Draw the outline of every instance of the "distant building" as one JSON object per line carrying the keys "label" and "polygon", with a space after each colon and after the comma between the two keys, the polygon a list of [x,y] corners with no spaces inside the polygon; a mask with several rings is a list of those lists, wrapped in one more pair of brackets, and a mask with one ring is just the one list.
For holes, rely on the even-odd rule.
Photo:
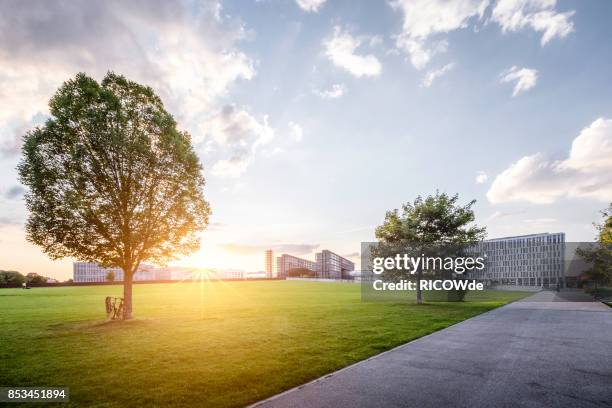
{"label": "distant building", "polygon": [[142,264],[134,274],[133,281],[150,281],[157,280],[156,272],[156,268],[151,265]]}
{"label": "distant building", "polygon": [[107,277],[110,271],[114,274],[114,281],[123,281],[124,276],[122,268],[103,268],[96,263],[84,262],[73,262],[73,282],[108,282]]}
{"label": "distant building", "polygon": [[157,268],[155,271],[155,279],[160,281],[164,281],[171,280],[171,269],[166,267],[167,268]]}
{"label": "distant building", "polygon": [[349,273],[355,270],[355,264],[351,261],[328,250],[325,249],[316,254],[316,261],[318,269],[317,272],[317,277],[324,279],[351,279],[354,277]]}
{"label": "distant building", "polygon": [[265,251],[265,269],[266,277],[270,278],[274,278],[273,251],[269,249]]}
{"label": "distant building", "polygon": [[283,254],[279,257],[277,257],[277,275],[282,278],[286,278],[289,271],[295,269],[307,269],[317,274],[317,263],[315,262],[287,254]]}
{"label": "distant building", "polygon": [[[169,266],[160,268],[150,265],[142,264],[133,276],[133,281],[188,281],[201,279],[204,270],[189,267],[175,266]],[[108,282],[107,277],[109,272],[114,272],[114,277],[113,281],[120,282],[124,281],[124,274],[121,268],[103,268],[96,263],[82,262],[73,262],[73,282]],[[243,270],[233,269],[225,269],[223,270],[209,270],[211,279],[245,279],[245,274]]]}
{"label": "distant building", "polygon": [[[73,282],[108,282],[109,272],[114,274],[112,281],[122,282],[124,279],[124,271],[120,268],[104,268],[96,263],[82,262],[73,262]],[[139,281],[158,280],[156,270],[153,266],[142,264],[134,274],[133,279],[135,281]]]}
{"label": "distant building", "polygon": [[246,279],[260,279],[267,278],[268,276],[268,274],[264,271],[253,271],[251,272],[245,272],[244,277]]}
{"label": "distant building", "polygon": [[314,277],[322,279],[354,279],[351,273],[355,268],[355,264],[351,261],[343,257],[325,249],[315,255],[315,262],[287,254],[277,257],[277,276],[283,278],[288,277],[288,272],[294,269],[307,269],[313,272]]}
{"label": "distant building", "polygon": [[192,280],[196,278],[194,274],[194,269],[185,267],[178,267],[174,268],[169,268],[170,276],[170,280],[178,281]]}
{"label": "distant building", "polygon": [[482,281],[486,284],[499,285],[526,286],[565,286],[564,264],[565,238],[565,233],[543,233],[536,234],[492,239],[481,242],[475,248],[476,253],[486,256],[484,270],[469,272],[469,277]]}
{"label": "distant building", "polygon": [[220,279],[244,279],[244,272],[243,270],[233,269],[224,269],[219,272],[218,275]]}

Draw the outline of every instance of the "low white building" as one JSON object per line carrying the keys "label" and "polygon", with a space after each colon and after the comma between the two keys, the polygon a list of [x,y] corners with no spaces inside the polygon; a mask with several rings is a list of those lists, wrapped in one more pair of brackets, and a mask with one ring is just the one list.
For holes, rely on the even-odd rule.
{"label": "low white building", "polygon": [[245,272],[243,270],[235,269],[223,269],[219,271],[218,275],[220,279],[244,279]]}
{"label": "low white building", "polygon": [[[159,268],[151,265],[142,264],[133,276],[133,281],[183,281],[200,280],[202,276],[207,275],[209,279],[245,279],[245,271],[237,269],[207,270],[206,271],[188,267],[175,266]],[[74,282],[82,283],[91,282],[109,282],[108,276],[111,271],[114,275],[114,279],[111,281],[120,282],[124,281],[124,274],[122,269],[118,268],[104,268],[96,263],[84,262],[73,262],[73,278]]]}
{"label": "low white building", "polygon": [[123,281],[124,276],[123,274],[123,270],[119,268],[104,268],[96,263],[86,262],[73,262],[73,282],[108,282],[109,273],[114,273],[113,281]]}
{"label": "low white building", "polygon": [[[124,281],[124,271],[120,268],[104,268],[96,263],[86,262],[73,262],[73,282],[107,282],[111,281],[120,282]],[[142,281],[157,280],[156,271],[155,267],[150,265],[142,264],[132,278],[135,281]],[[113,280],[109,279],[109,273],[113,273]]]}

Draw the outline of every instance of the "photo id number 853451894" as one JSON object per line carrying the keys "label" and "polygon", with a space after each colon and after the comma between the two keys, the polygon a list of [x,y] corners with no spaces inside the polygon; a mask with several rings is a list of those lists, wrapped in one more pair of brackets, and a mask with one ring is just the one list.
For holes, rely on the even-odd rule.
{"label": "photo id number 853451894", "polygon": [[69,389],[65,387],[0,387],[0,402],[65,402],[69,401]]}

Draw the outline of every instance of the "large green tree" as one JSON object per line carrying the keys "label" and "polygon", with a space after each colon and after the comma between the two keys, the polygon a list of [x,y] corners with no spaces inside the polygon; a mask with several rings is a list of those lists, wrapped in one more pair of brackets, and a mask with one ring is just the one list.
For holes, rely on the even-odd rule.
{"label": "large green tree", "polygon": [[[375,235],[381,248],[389,248],[394,251],[409,249],[415,254],[426,253],[430,254],[437,249],[444,252],[457,248],[466,248],[486,238],[486,228],[474,225],[475,217],[472,207],[477,201],[473,200],[464,205],[459,205],[459,195],[450,196],[445,193],[438,193],[425,197],[419,196],[411,203],[404,204],[401,209],[396,209],[386,212],[384,223],[376,228]],[[423,297],[419,285],[423,272],[420,268],[416,271],[417,279],[417,303],[423,303]]]}
{"label": "large green tree", "polygon": [[21,182],[29,188],[24,197],[29,213],[26,226],[28,240],[40,246],[52,258],[72,257],[81,260],[95,262],[107,267],[121,267],[124,272],[124,319],[132,318],[132,282],[134,274],[142,262],[164,263],[178,255],[191,253],[199,248],[199,232],[207,226],[210,209],[203,195],[205,182],[199,160],[192,146],[190,135],[177,129],[177,124],[152,89],[110,72],[100,83],[80,72],[76,77],[65,82],[49,102],[51,116],[44,125],[28,132],[24,137],[21,160],[18,166]]}

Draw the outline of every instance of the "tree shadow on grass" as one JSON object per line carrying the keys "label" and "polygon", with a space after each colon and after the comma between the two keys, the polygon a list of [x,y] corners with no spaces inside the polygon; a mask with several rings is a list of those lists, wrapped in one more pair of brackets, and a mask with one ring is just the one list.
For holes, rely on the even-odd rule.
{"label": "tree shadow on grass", "polygon": [[50,335],[54,337],[61,336],[68,336],[86,333],[95,333],[106,332],[131,330],[149,327],[154,323],[154,319],[142,318],[135,318],[130,320],[93,320],[73,322],[67,322],[52,324],[47,327]]}

